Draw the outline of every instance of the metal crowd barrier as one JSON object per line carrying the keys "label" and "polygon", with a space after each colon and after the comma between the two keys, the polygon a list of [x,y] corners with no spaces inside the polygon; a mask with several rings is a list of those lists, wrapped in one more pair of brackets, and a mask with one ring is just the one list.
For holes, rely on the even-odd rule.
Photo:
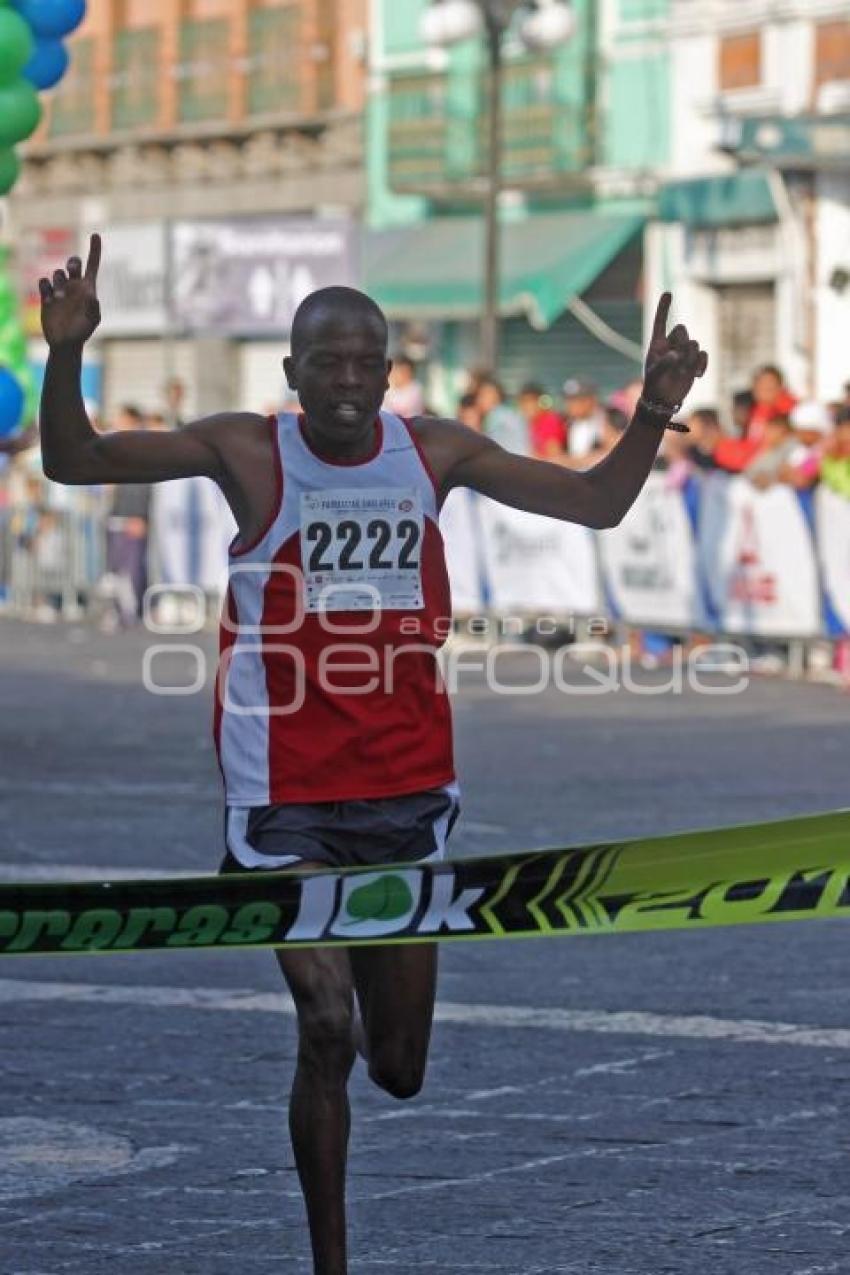
{"label": "metal crowd barrier", "polygon": [[101,511],[65,509],[17,504],[0,509],[0,605],[10,612],[29,618],[50,609],[64,618],[79,618],[92,606],[98,582],[105,572],[105,525]]}

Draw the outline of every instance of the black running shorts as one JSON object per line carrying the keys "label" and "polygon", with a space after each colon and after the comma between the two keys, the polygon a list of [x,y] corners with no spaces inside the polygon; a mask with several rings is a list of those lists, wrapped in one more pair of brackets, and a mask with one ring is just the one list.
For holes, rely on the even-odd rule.
{"label": "black running shorts", "polygon": [[225,811],[226,852],[219,873],[297,867],[300,862],[316,862],[335,867],[361,866],[443,859],[449,834],[459,814],[459,793],[455,783],[446,787],[398,797],[317,803],[297,803],[252,807],[228,807]]}

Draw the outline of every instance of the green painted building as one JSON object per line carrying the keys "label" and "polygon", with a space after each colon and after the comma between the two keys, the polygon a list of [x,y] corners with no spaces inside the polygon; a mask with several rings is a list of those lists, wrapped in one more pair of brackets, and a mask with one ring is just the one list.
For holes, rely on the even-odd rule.
{"label": "green painted building", "polygon": [[[503,98],[503,167],[500,374],[512,391],[525,379],[539,379],[554,394],[568,375],[590,376],[609,392],[638,373],[643,322],[643,232],[668,151],[668,60],[663,36],[669,0],[572,0],[575,19],[573,38],[557,50],[532,55],[511,34],[506,38]],[[463,368],[476,365],[484,254],[482,217],[487,129],[485,48],[479,38],[440,52],[424,47],[419,26],[427,0],[374,0],[367,133],[368,221],[364,266],[367,284],[394,322],[396,346],[427,354],[437,373],[430,389],[439,409],[450,408]]]}

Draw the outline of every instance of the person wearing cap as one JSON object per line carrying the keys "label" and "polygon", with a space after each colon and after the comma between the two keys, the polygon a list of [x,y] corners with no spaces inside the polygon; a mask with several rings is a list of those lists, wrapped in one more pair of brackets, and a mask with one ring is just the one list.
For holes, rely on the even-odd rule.
{"label": "person wearing cap", "polygon": [[780,480],[799,490],[809,489],[818,481],[826,442],[833,429],[833,420],[827,406],[815,401],[807,401],[796,404],[790,415],[791,425],[795,433],[796,445],[788,461],[781,469],[779,475]]}
{"label": "person wearing cap", "polygon": [[600,404],[596,385],[587,379],[571,378],[564,383],[563,390],[568,427],[568,449],[570,456],[579,458],[587,456],[599,446],[602,438],[605,424],[605,416]]}

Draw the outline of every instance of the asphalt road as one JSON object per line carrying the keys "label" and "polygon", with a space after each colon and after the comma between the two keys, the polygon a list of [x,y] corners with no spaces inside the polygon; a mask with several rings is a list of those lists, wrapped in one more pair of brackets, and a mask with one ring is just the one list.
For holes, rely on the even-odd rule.
{"label": "asphalt road", "polygon": [[[457,945],[444,949],[432,1059],[425,1092],[407,1105],[395,1103],[356,1073],[350,1183],[352,1271],[360,1275],[442,1273],[670,1275],[817,1275],[850,1271],[847,1200],[850,1189],[850,997],[843,921],[690,933]],[[294,1053],[294,1028],[271,953],[193,953],[8,959],[0,970],[0,1274],[5,1275],[308,1275],[307,1239],[286,1131],[285,1106]],[[663,674],[638,678],[642,692],[495,694],[470,670],[455,703],[465,814],[454,836],[454,854],[482,853],[746,821],[848,806],[849,698],[835,689],[759,680],[738,696],[657,693]],[[0,619],[0,874],[9,877],[214,870],[221,854],[219,782],[209,739],[210,691],[186,697],[153,696],[140,682],[145,635],[102,636],[77,626],[31,626]],[[501,666],[514,690],[537,673],[520,652]],[[162,656],[157,677],[191,678],[190,656]]]}

